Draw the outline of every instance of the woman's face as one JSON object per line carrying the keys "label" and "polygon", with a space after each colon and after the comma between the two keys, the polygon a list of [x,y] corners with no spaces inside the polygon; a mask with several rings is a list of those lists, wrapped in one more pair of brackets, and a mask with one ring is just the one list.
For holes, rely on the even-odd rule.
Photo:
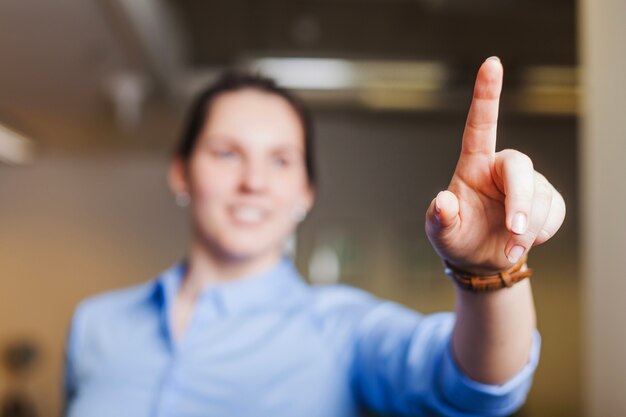
{"label": "woman's face", "polygon": [[191,197],[191,207],[195,236],[216,256],[240,260],[280,255],[285,240],[293,230],[298,220],[312,205],[313,193],[309,185],[305,165],[304,131],[298,116],[287,101],[282,97],[252,89],[238,91],[223,93],[213,101],[208,118],[188,162],[186,173],[182,175],[181,184]]}

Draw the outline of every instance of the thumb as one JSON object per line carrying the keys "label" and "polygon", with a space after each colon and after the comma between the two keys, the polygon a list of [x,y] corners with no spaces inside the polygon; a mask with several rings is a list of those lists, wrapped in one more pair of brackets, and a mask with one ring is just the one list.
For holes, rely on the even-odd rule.
{"label": "thumb", "polygon": [[447,239],[451,238],[458,228],[460,223],[459,212],[459,202],[455,194],[446,190],[440,192],[432,201],[426,213],[426,232],[431,241],[436,241],[440,242]]}

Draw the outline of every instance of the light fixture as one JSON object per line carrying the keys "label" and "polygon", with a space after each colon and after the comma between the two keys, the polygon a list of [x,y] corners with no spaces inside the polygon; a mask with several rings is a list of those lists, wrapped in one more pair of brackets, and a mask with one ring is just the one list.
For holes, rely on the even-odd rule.
{"label": "light fixture", "polygon": [[18,133],[0,124],[0,162],[17,165],[31,163],[34,157],[35,145],[33,141]]}
{"label": "light fixture", "polygon": [[295,89],[327,90],[346,89],[355,87],[356,77],[354,66],[350,61],[338,59],[314,58],[262,58],[250,63],[252,69],[259,71],[263,74],[271,77],[275,79],[284,87]]}

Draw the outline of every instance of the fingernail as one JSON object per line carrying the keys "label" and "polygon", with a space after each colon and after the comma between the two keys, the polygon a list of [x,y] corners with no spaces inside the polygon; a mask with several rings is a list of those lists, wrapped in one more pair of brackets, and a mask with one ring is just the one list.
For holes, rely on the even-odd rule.
{"label": "fingernail", "polygon": [[497,56],[492,56],[487,59],[488,60],[496,60],[497,62],[501,62],[500,58]]}
{"label": "fingernail", "polygon": [[436,213],[440,213],[441,212],[441,208],[440,208],[437,200],[435,198],[435,211]]}
{"label": "fingernail", "polygon": [[520,245],[516,245],[511,248],[507,257],[510,263],[517,263],[520,259],[524,253],[525,249],[521,246]]}
{"label": "fingernail", "polygon": [[520,212],[515,214],[512,220],[511,226],[511,230],[515,233],[517,234],[521,234],[525,233],[526,229],[526,215]]}

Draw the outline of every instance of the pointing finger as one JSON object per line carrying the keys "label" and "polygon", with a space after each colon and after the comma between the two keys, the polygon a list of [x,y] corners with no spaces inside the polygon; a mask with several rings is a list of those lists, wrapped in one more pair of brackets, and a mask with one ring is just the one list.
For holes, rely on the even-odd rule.
{"label": "pointing finger", "polygon": [[500,93],[502,88],[503,70],[500,60],[496,57],[491,57],[482,64],[478,72],[474,89],[474,93],[464,131],[461,156],[484,155],[489,156],[495,154],[497,123]]}

